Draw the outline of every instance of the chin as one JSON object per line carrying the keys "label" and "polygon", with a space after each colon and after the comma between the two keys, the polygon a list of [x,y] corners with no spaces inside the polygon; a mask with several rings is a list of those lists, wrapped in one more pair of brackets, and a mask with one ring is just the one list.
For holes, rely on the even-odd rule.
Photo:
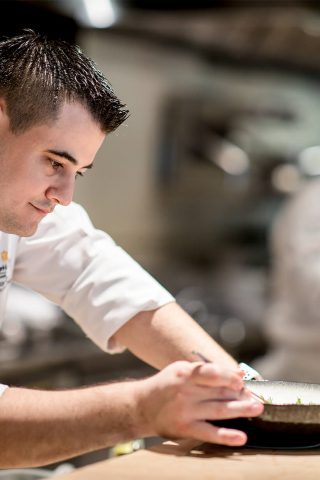
{"label": "chin", "polygon": [[21,228],[20,232],[16,234],[22,237],[29,237],[36,233],[38,227],[38,223],[35,225],[29,226],[25,227],[25,226]]}
{"label": "chin", "polygon": [[5,233],[13,234],[17,235],[21,237],[29,237],[36,233],[38,227],[38,223],[30,225],[11,224],[3,227],[3,229],[0,225],[0,230]]}

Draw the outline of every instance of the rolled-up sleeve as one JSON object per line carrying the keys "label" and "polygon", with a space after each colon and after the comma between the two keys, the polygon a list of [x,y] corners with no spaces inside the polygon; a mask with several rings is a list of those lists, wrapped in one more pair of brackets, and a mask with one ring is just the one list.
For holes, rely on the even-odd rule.
{"label": "rolled-up sleeve", "polygon": [[89,338],[101,348],[112,353],[122,351],[123,347],[112,342],[111,337],[117,330],[140,311],[153,310],[173,301],[173,297],[151,276],[105,233],[94,228],[84,210],[78,205],[74,203],[67,207],[56,207],[55,211],[42,221],[35,236],[19,239],[13,280],[34,290],[61,306],[66,313],[76,321]]}

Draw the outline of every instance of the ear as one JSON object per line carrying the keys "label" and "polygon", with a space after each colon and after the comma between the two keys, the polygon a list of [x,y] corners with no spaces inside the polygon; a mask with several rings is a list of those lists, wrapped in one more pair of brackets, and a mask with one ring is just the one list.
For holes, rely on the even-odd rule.
{"label": "ear", "polygon": [[7,108],[6,107],[6,102],[4,98],[2,97],[0,97],[0,113],[5,112],[6,112]]}
{"label": "ear", "polygon": [[7,105],[5,99],[2,97],[0,97],[0,126],[5,125],[3,124],[7,125],[10,124],[7,112]]}

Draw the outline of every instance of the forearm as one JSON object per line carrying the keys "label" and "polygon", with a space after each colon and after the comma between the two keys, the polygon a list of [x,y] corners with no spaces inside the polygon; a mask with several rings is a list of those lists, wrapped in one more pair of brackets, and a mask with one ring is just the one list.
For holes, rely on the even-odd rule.
{"label": "forearm", "polygon": [[0,400],[0,468],[27,467],[43,465],[110,446],[119,441],[150,436],[161,436],[169,438],[193,438],[203,442],[212,442],[230,445],[243,445],[247,439],[244,433],[235,430],[216,427],[206,421],[258,415],[263,411],[263,403],[253,401],[250,394],[244,387],[240,369],[221,368],[210,363],[175,362],[153,376],[142,380],[111,384],[68,391],[51,392],[12,388],[6,390]]}
{"label": "forearm", "polygon": [[204,356],[213,361],[231,367],[236,366],[236,361],[220,346],[176,303],[170,303],[156,310],[152,311],[141,312],[124,325],[115,335],[115,340],[124,345],[135,355],[156,368],[160,369],[172,362],[183,359],[194,361],[195,357],[191,352],[195,350],[201,352]]}
{"label": "forearm", "polygon": [[118,442],[141,436],[145,433],[138,412],[135,393],[138,382],[124,382],[120,383],[66,391],[43,391],[15,388],[9,388],[0,399],[0,468],[27,467],[43,465],[47,464],[113,445]]}

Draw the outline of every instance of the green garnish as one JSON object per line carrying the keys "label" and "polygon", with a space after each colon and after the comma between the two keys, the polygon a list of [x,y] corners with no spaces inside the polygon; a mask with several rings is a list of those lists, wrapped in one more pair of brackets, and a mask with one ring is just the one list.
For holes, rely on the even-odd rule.
{"label": "green garnish", "polygon": [[[261,393],[260,395],[256,394],[265,404],[273,404],[273,400],[272,397],[267,398],[267,400]],[[295,404],[297,405],[301,405],[303,404],[301,398],[299,397],[297,397]],[[310,404],[312,404],[311,402]]]}

